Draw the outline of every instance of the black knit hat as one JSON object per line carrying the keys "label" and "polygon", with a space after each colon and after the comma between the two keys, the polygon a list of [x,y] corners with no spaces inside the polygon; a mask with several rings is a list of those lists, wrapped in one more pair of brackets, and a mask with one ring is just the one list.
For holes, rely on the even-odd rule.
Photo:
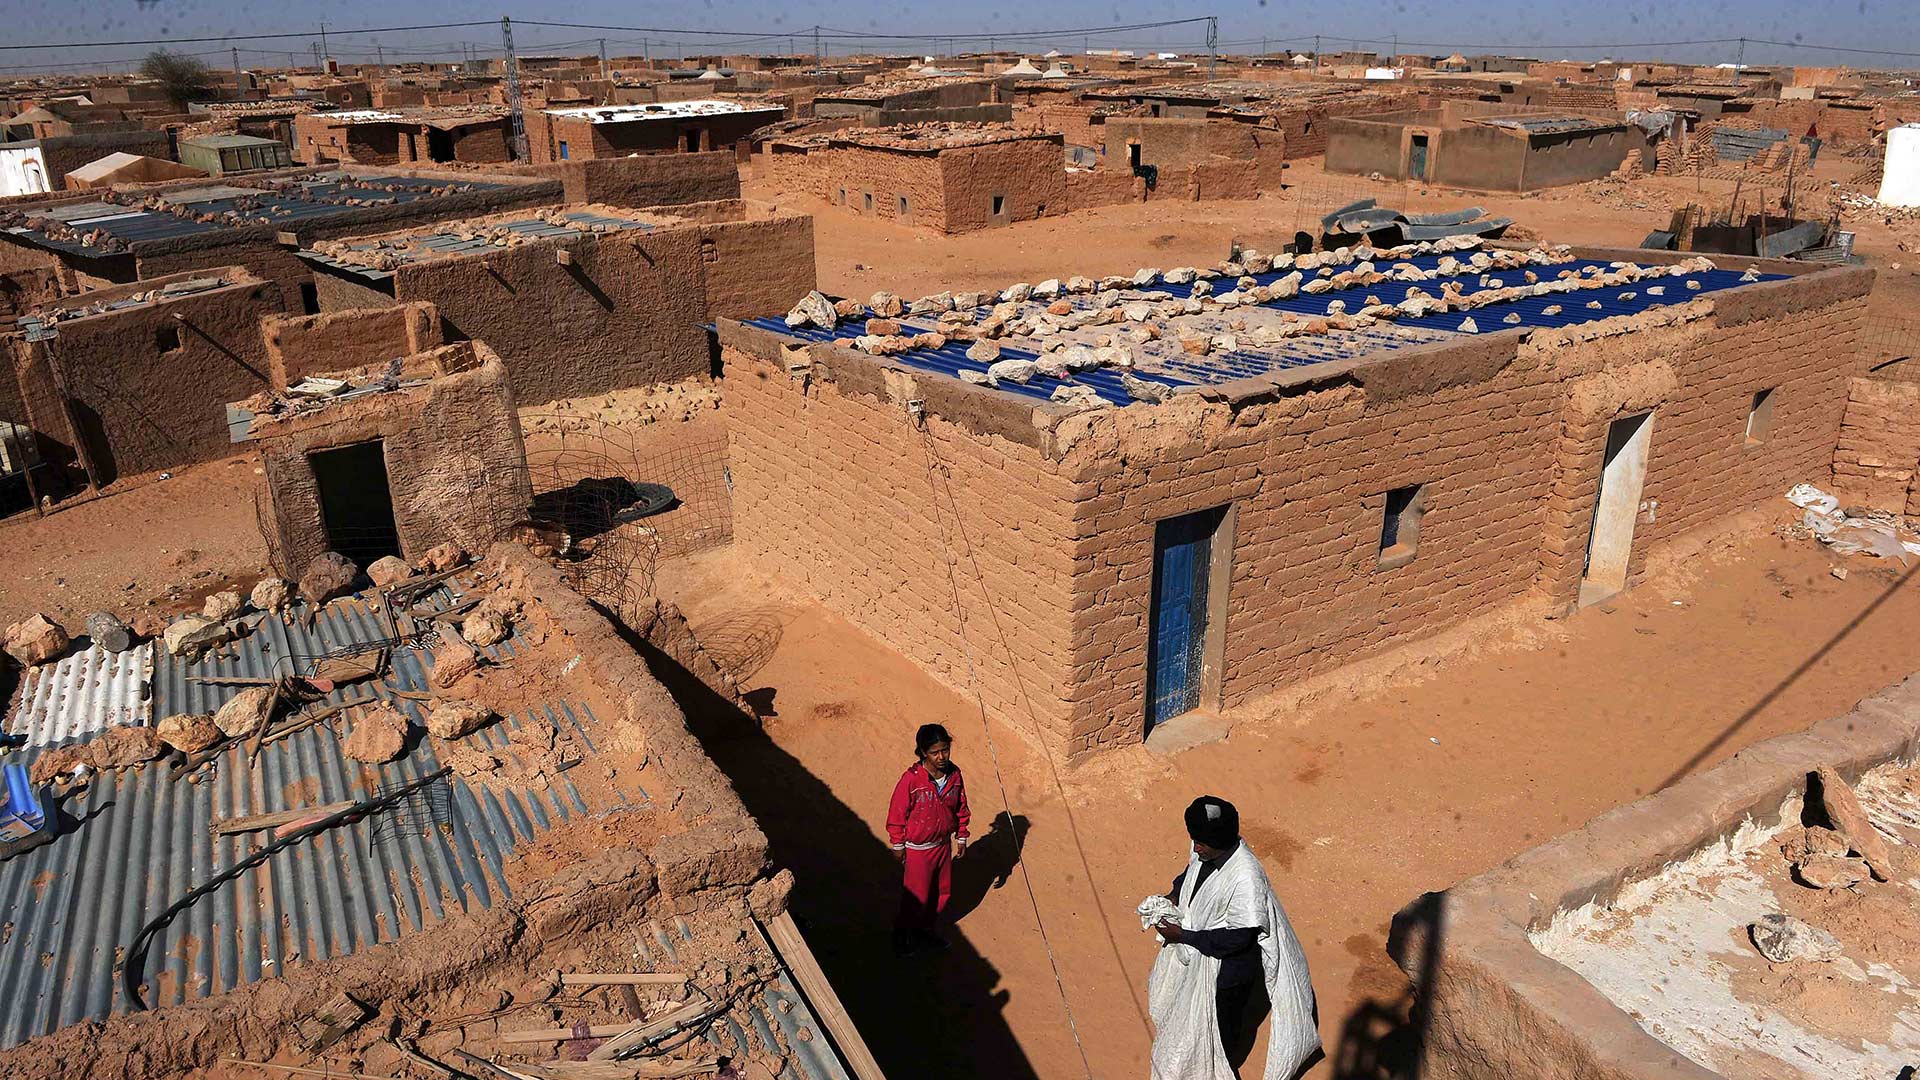
{"label": "black knit hat", "polygon": [[1232,848],[1239,840],[1239,818],[1236,808],[1229,802],[1214,796],[1202,796],[1189,805],[1185,812],[1185,823],[1191,839],[1216,849]]}

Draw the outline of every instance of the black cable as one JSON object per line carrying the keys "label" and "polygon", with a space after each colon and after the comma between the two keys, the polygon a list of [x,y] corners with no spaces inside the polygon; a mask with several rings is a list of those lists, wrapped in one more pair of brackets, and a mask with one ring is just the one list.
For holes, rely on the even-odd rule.
{"label": "black cable", "polygon": [[267,861],[271,856],[299,842],[342,823],[358,819],[397,803],[412,793],[450,775],[452,767],[443,767],[437,771],[409,782],[394,790],[370,798],[295,830],[257,850],[187,893],[142,927],[128,950],[121,971],[123,993],[132,1011],[141,1012],[149,1010],[140,988],[148,950],[154,936],[194,903],[244,872]]}

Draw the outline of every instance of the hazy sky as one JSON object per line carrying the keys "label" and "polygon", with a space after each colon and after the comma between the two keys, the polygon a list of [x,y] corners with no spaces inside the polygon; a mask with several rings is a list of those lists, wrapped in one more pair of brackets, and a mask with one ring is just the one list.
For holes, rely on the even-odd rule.
{"label": "hazy sky", "polygon": [[[1750,0],[1746,3],[1632,0],[1543,0],[1530,4],[1481,0],[1364,0],[1308,5],[1277,0],[1222,0],[1206,4],[1057,0],[1050,4],[849,0],[814,7],[765,0],[721,5],[705,0],[662,5],[590,0],[543,4],[526,0],[312,0],[300,4],[227,0],[0,0],[8,31],[0,46],[292,32],[296,38],[177,43],[174,50],[202,54],[213,67],[229,66],[228,46],[239,46],[242,64],[285,64],[291,54],[310,62],[320,22],[327,23],[330,54],[349,62],[374,59],[377,42],[390,60],[459,57],[468,44],[496,56],[501,45],[497,25],[349,35],[344,30],[514,18],[519,51],[593,52],[604,35],[611,55],[639,55],[648,40],[656,56],[685,51],[787,51],[786,33],[800,51],[811,51],[815,23],[832,28],[822,45],[829,51],[944,51],[946,45],[857,37],[861,35],[955,34],[976,38],[1044,30],[1117,27],[1217,14],[1222,51],[1255,51],[1266,38],[1272,48],[1310,48],[1316,32],[1329,52],[1372,37],[1360,46],[1385,51],[1396,33],[1404,51],[1502,51],[1544,56],[1622,56],[1730,63],[1737,45],[1681,43],[1742,37],[1804,44],[1794,48],[1749,43],[1747,62],[1920,68],[1920,3],[1861,0],[1843,3]],[[1037,38],[998,37],[997,46],[1076,51],[1089,45],[1204,52],[1205,25],[1194,25]],[[128,61],[151,46],[128,45],[85,49],[10,48],[0,51],[0,67],[15,74],[50,65]],[[537,20],[657,28],[659,32],[526,26]],[[1807,47],[1813,45],[1907,51],[1908,55],[1847,54]],[[697,29],[742,35],[738,38],[690,34]]]}

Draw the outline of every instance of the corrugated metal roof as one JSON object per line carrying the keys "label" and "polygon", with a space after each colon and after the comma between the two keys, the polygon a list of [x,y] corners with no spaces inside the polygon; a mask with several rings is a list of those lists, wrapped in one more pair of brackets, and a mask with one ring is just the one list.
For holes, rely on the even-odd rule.
{"label": "corrugated metal roof", "polygon": [[88,740],[111,725],[145,726],[151,723],[151,687],[153,644],[149,641],[117,655],[94,644],[74,652],[54,664],[29,669],[23,681],[19,701],[7,725],[7,733],[30,747],[51,747]]}
{"label": "corrugated metal roof", "polygon": [[[1134,348],[1142,366],[1128,373],[1136,378],[1177,387],[1210,384],[1449,339],[1459,334],[1468,317],[1481,333],[1518,327],[1556,328],[1688,302],[1702,295],[1742,284],[1740,272],[1713,270],[1607,288],[1520,298],[1473,309],[1398,320],[1364,329],[1290,338],[1273,347],[1244,347],[1227,354],[1186,355],[1167,337]],[[1263,309],[1313,317],[1326,315],[1336,300],[1350,312],[1361,310],[1370,294],[1398,301],[1406,283],[1382,282],[1250,305],[1215,315],[1218,326],[1195,321],[1209,316],[1181,316],[1182,325],[1219,335],[1239,314]],[[1070,381],[1037,375],[1027,384],[1001,382],[999,391],[1043,401],[1066,382],[1091,386],[1104,401],[1125,406],[1133,401],[1117,370],[1098,368],[1077,373]],[[939,349],[917,349],[884,359],[958,378],[960,371],[985,372],[990,365],[966,357],[967,342],[954,341]],[[847,321],[832,331],[788,328],[779,316],[743,320],[747,325],[805,342],[850,341],[864,333],[862,320]],[[1417,283],[1436,297],[1445,281],[1456,282],[1464,295],[1481,291],[1483,272],[1475,271]],[[1038,353],[1009,338],[999,342],[1001,359],[1035,359]],[[1609,268],[1606,261],[1583,259],[1535,269],[1553,271]],[[935,319],[908,317],[898,320],[907,334],[938,329]],[[1191,286],[1158,282],[1148,289],[1183,300],[1191,294]],[[1430,255],[1403,260],[1431,272],[1442,256]],[[1271,285],[1288,271],[1252,275],[1260,285]],[[1492,272],[1515,285],[1521,270]],[[1077,310],[1089,305],[1089,296],[1071,296]],[[1665,286],[1662,296],[1649,293],[1648,286]],[[1517,324],[1504,322],[1509,313],[1520,316]],[[1777,280],[1783,275],[1763,275],[1761,280]],[[1698,290],[1688,288],[1688,280],[1699,282]]]}
{"label": "corrugated metal roof", "polygon": [[[0,1046],[10,1046],[68,1025],[125,1011],[117,965],[142,924],[192,887],[238,861],[259,843],[258,837],[212,835],[215,819],[363,798],[439,770],[432,740],[421,737],[396,761],[373,767],[345,759],[338,737],[324,723],[268,745],[252,763],[240,746],[218,757],[212,780],[195,784],[159,764],[99,776],[92,787],[62,808],[66,832],[50,844],[0,864],[0,973],[6,973],[8,1007],[0,1013]],[[490,906],[511,893],[501,871],[515,847],[562,820],[647,799],[644,790],[619,791],[597,781],[592,801],[563,773],[513,787],[448,778],[395,809],[330,831],[282,853],[191,907],[154,938],[144,970],[148,1004],[157,1007],[218,993],[279,973],[291,964],[340,956],[424,928],[452,913]],[[382,618],[357,598],[330,604],[309,628],[302,611],[265,621],[256,632],[197,663],[160,658],[154,710],[208,712],[243,687],[186,681],[193,674],[267,675],[301,668],[322,653],[390,638]],[[598,723],[585,705],[557,700],[468,737],[515,766],[523,764],[507,733],[535,719],[553,723],[592,750]],[[389,686],[424,690],[426,669],[419,652],[402,644],[393,652]],[[336,690],[328,699],[365,695],[370,683]],[[395,701],[419,723],[419,702]],[[486,651],[497,658],[512,654],[511,641]],[[443,589],[427,609],[454,602]]]}
{"label": "corrugated metal roof", "polygon": [[[412,263],[488,250],[497,246],[484,237],[460,236],[448,231],[389,240],[379,239],[346,243],[348,250],[366,252],[379,251],[401,262]],[[578,227],[559,226],[542,217],[530,217],[523,220],[493,223],[515,234],[540,239],[577,237],[597,228],[609,228],[619,231],[651,231],[655,226],[649,222],[587,211],[568,211],[562,215]],[[364,265],[308,249],[297,252],[303,259],[372,281],[384,281],[394,276],[394,271]],[[397,242],[403,242],[409,246],[393,246]]]}

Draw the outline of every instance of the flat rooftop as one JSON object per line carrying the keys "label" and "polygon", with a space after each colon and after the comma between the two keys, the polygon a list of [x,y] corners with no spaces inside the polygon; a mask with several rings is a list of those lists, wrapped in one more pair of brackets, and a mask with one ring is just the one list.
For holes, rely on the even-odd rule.
{"label": "flat rooftop", "polygon": [[546,115],[570,119],[584,119],[596,124],[612,124],[675,119],[688,117],[765,112],[785,112],[782,106],[765,103],[747,103],[714,99],[605,106],[570,107],[544,110]]}
{"label": "flat rooftop", "polygon": [[506,108],[490,105],[449,106],[406,108],[392,110],[376,109],[342,110],[319,113],[327,122],[347,125],[370,124],[421,124],[439,127],[455,127],[500,121],[509,116]]}
{"label": "flat rooftop", "polygon": [[17,317],[16,323],[30,341],[49,336],[47,332],[61,323],[101,315],[117,313],[184,298],[239,284],[258,285],[259,281],[241,272],[230,270],[226,272],[214,271],[157,282],[144,283],[146,287],[119,286],[66,298]]}
{"label": "flat rooftop", "polygon": [[831,145],[907,151],[932,151],[1036,140],[1060,142],[1059,134],[1023,130],[1006,125],[964,124],[918,124],[866,129],[848,129],[829,133],[822,137]]}
{"label": "flat rooftop", "polygon": [[[1575,256],[1563,248],[1474,251],[1471,238],[1409,245],[1389,251],[1344,248],[1300,257],[1276,256],[1271,269],[1228,276],[1219,269],[1142,270],[1131,277],[1055,280],[1060,292],[1013,301],[1020,287],[989,295],[941,294],[958,310],[940,313],[941,298],[923,298],[936,313],[897,318],[903,335],[942,334],[948,340],[880,343],[866,335],[864,316],[843,321],[831,331],[814,326],[790,328],[780,316],[743,321],[797,343],[840,342],[912,368],[990,386],[1001,392],[1039,400],[1093,397],[1113,405],[1212,386],[1247,378],[1517,327],[1562,328],[1688,302],[1707,293],[1785,276],[1717,269],[1705,257],[1661,267]],[[992,342],[999,354],[983,359],[968,355],[975,326],[1003,314],[1006,332]],[[1001,360],[1023,360],[1066,371],[1058,377],[1036,370],[1027,381],[988,378],[988,369]]]}
{"label": "flat rooftop", "polygon": [[1572,115],[1536,116],[1490,116],[1465,118],[1470,123],[1513,130],[1529,135],[1559,134],[1572,132],[1606,130],[1625,126],[1623,121]]}
{"label": "flat rooftop", "polygon": [[122,253],[134,244],[267,225],[309,221],[374,206],[407,204],[463,193],[513,190],[516,184],[457,179],[352,173],[338,169],[264,187],[218,184],[156,191],[138,205],[96,200],[52,205],[0,216],[0,230],[31,246],[96,259]]}
{"label": "flat rooftop", "polygon": [[301,259],[372,281],[388,281],[399,267],[475,253],[531,240],[575,237],[597,233],[649,231],[680,219],[602,206],[589,206],[561,210],[529,211],[463,222],[447,223],[406,232],[348,240],[327,241],[298,253]]}
{"label": "flat rooftop", "polygon": [[993,82],[992,77],[976,74],[953,74],[949,75],[914,76],[858,85],[832,88],[816,94],[815,101],[836,101],[875,102],[894,96],[952,86]]}

